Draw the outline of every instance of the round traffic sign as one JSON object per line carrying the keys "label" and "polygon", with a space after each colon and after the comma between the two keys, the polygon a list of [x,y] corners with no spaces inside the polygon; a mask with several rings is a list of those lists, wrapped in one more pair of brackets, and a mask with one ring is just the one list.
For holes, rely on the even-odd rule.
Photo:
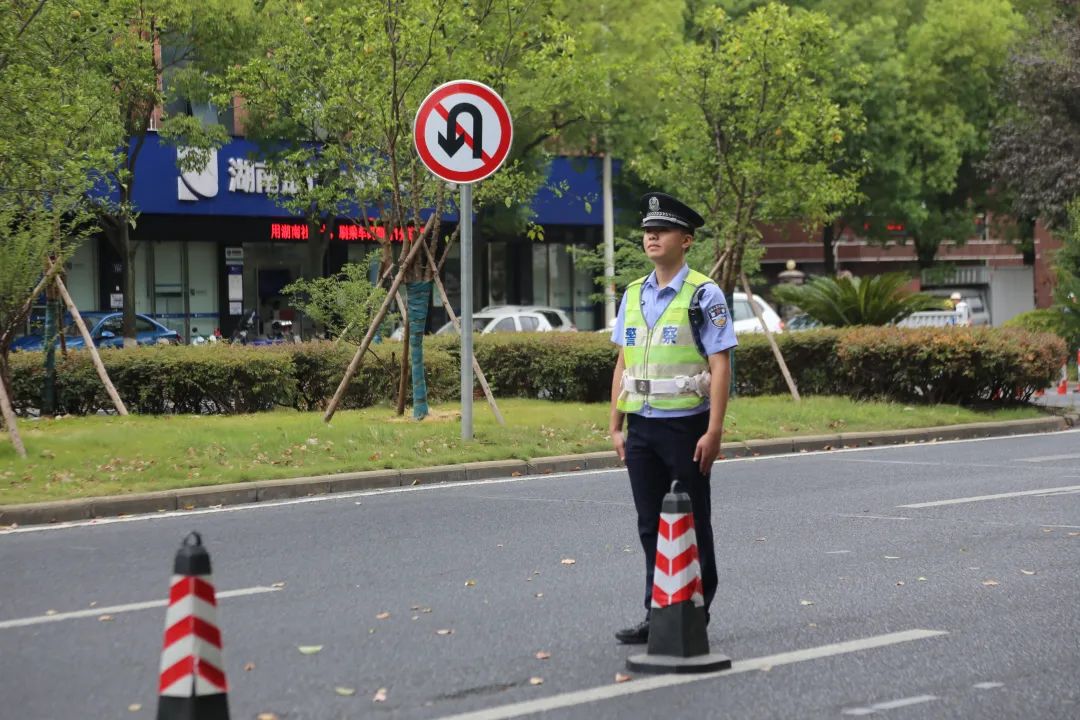
{"label": "round traffic sign", "polygon": [[458,80],[443,84],[431,92],[420,105],[414,123],[414,143],[422,161],[433,174],[445,180],[458,183],[474,183],[492,174],[501,166],[509,151],[512,139],[512,124],[508,108],[500,96],[491,88],[481,83],[468,80]]}

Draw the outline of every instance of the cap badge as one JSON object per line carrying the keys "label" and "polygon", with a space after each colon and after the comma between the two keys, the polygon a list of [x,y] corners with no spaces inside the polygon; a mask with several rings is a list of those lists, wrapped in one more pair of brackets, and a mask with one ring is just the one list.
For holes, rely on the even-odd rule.
{"label": "cap badge", "polygon": [[654,196],[649,198],[648,204],[650,212],[654,212],[658,211],[660,207],[660,203],[658,198]]}

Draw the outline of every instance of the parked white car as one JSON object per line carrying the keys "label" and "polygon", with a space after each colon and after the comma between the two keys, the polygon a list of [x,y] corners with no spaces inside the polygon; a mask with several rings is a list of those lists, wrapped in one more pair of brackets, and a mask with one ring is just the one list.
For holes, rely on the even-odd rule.
{"label": "parked white car", "polygon": [[546,306],[524,305],[490,305],[482,308],[479,313],[497,314],[518,313],[537,313],[543,315],[548,321],[552,329],[564,331],[577,331],[576,327],[567,313],[562,309]]}
{"label": "parked white car", "polygon": [[[741,292],[735,292],[729,305],[734,323],[735,334],[764,332],[754,313],[746,294]],[[757,306],[768,329],[774,334],[783,332],[784,324],[780,317],[773,308],[758,295],[753,295],[753,301]]]}
{"label": "parked white car", "polygon": [[[501,313],[483,312],[473,314],[473,334],[487,334],[513,332],[546,332],[554,330],[551,323],[543,314],[535,312],[505,312]],[[448,322],[436,331],[435,335],[450,334],[457,334],[453,322]]]}

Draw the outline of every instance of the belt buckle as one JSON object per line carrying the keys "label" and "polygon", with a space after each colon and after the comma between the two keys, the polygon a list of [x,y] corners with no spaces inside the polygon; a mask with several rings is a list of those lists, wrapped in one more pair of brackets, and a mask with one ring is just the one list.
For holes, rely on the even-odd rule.
{"label": "belt buckle", "polygon": [[635,391],[639,394],[649,394],[650,381],[646,379],[634,379],[634,385]]}

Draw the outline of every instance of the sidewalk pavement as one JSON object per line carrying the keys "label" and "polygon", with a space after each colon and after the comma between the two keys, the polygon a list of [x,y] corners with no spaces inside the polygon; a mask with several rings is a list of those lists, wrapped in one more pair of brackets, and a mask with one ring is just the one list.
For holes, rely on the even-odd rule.
{"label": "sidewalk pavement", "polygon": [[[144,493],[0,506],[0,528],[162,512],[281,500],[326,494],[438,483],[447,483],[623,467],[613,450],[583,454],[535,458],[531,460],[490,461],[399,470],[381,470],[219,485]],[[907,444],[1059,431],[1080,425],[1080,416],[1070,415],[1001,422],[977,423],[927,428],[805,436],[723,443],[721,453],[723,458],[787,454],[870,446]]]}

